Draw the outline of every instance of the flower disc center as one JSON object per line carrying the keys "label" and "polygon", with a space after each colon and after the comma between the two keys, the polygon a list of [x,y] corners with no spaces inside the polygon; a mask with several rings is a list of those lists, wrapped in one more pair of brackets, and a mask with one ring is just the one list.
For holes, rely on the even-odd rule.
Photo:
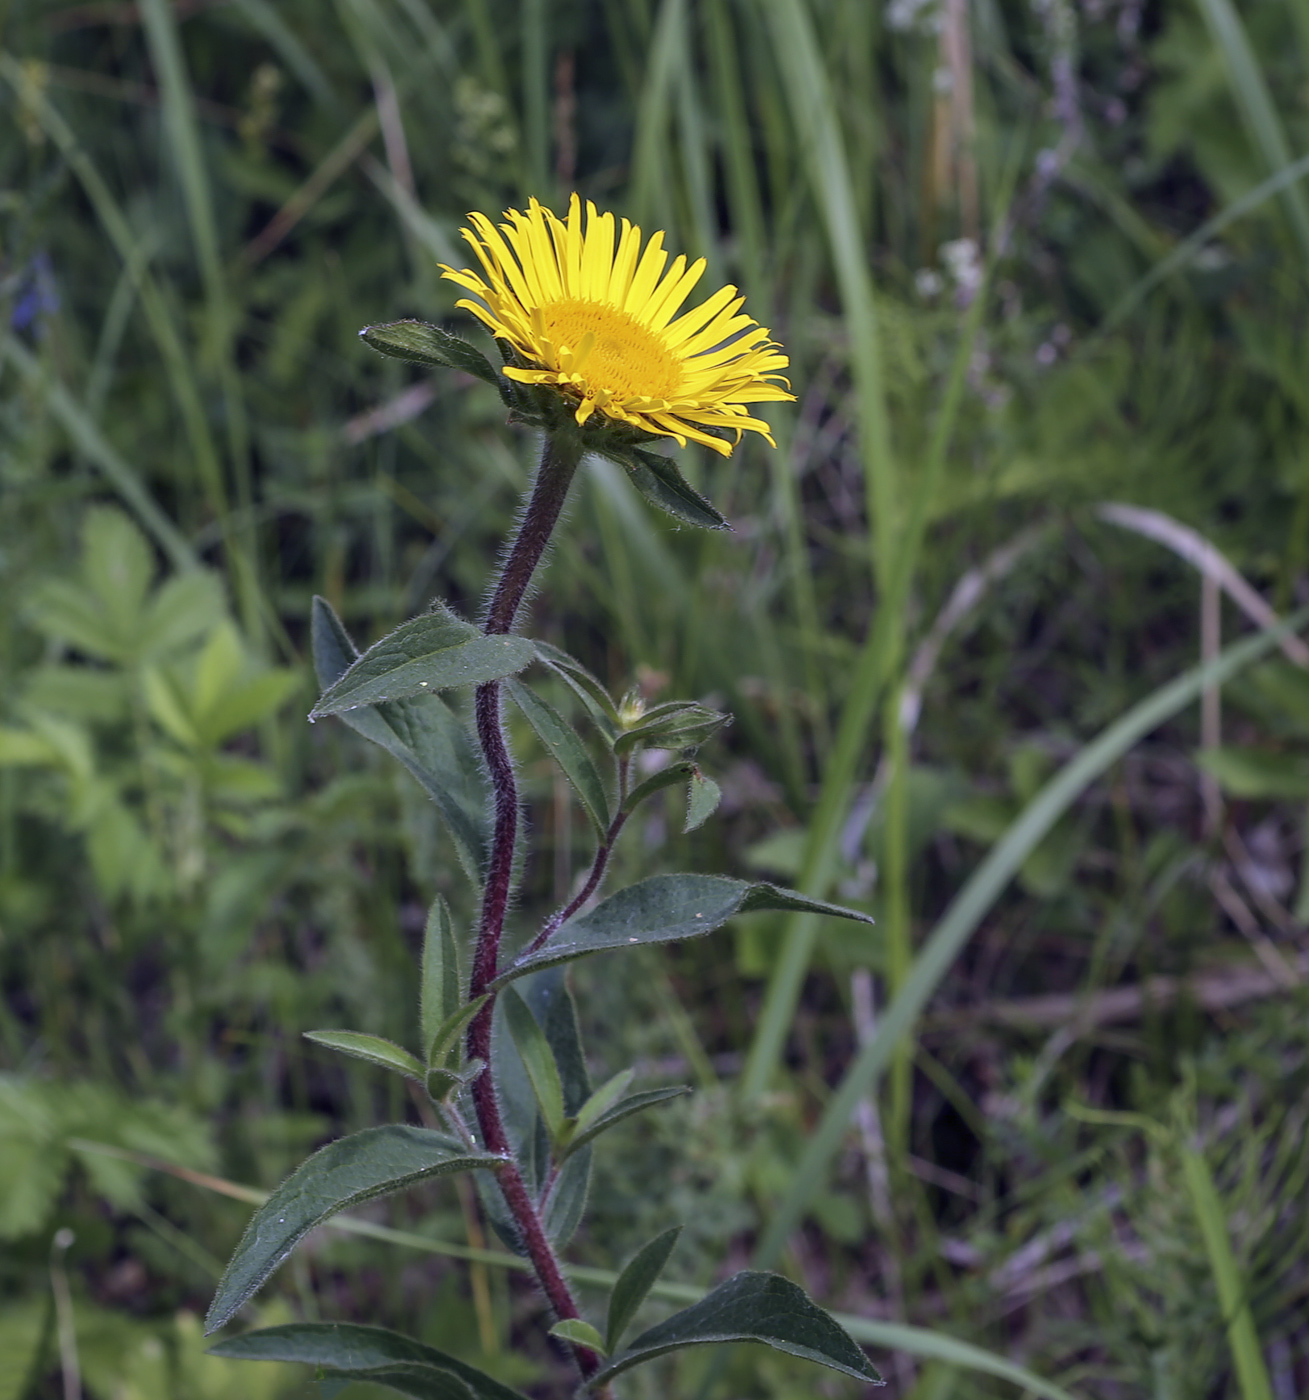
{"label": "flower disc center", "polygon": [[593,348],[579,370],[588,387],[607,391],[613,400],[673,398],[681,380],[680,363],[658,335],[624,311],[606,303],[569,299],[542,306],[541,310],[547,333],[555,346],[568,346],[575,354],[588,334],[593,337]]}

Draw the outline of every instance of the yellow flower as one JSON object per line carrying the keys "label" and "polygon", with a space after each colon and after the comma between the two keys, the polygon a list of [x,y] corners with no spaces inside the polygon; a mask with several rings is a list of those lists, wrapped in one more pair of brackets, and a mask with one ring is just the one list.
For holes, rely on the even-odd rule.
{"label": "yellow flower", "polygon": [[[481,299],[458,301],[517,351],[527,367],[507,366],[503,373],[520,382],[551,387],[565,398],[580,426],[596,413],[641,432],[672,437],[683,447],[689,438],[727,456],[747,428],[773,442],[767,423],[750,415],[749,403],[792,400],[787,380],[778,374],[789,362],[767,330],[740,312],[744,300],[733,286],[724,287],[692,311],[673,319],[706,268],[702,258],[688,268],[682,255],[668,267],[662,232],[655,233],[641,251],[641,231],[623,218],[615,250],[615,219],[587,203],[585,232],[579,197],[573,194],[566,221],[532,200],[526,213],[509,209],[499,230],[481,213],[469,214],[474,228],[462,230],[486,274],[443,266],[443,275]],[[730,430],[733,443],[706,432],[705,428]]]}

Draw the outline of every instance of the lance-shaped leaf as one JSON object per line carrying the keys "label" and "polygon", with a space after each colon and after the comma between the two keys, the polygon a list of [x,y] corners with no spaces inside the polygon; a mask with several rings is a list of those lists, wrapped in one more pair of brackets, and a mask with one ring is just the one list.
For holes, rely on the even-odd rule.
{"label": "lance-shaped leaf", "polygon": [[498,1165],[499,1157],[470,1153],[463,1143],[442,1133],[404,1125],[390,1125],[362,1131],[326,1145],[301,1164],[269,1197],[252,1218],[220,1282],[205,1322],[208,1333],[224,1325],[315,1225],[345,1209],[400,1190],[431,1177]]}
{"label": "lance-shaped leaf", "polygon": [[374,349],[388,356],[435,367],[459,369],[489,383],[503,392],[504,382],[488,360],[471,344],[437,326],[416,320],[409,319],[364,327],[359,333],[360,337]]}
{"label": "lance-shaped leaf", "polygon": [[[453,839],[462,866],[474,882],[479,881],[488,843],[488,804],[484,778],[467,731],[438,695],[423,695],[344,713],[338,717],[350,728],[396,757],[412,774],[436,804]],[[321,690],[329,689],[360,656],[331,606],[323,598],[315,596],[312,613],[312,643],[314,663]]]}
{"label": "lance-shaped leaf", "polygon": [[587,1382],[592,1387],[603,1385],[621,1372],[674,1350],[697,1345],[752,1341],[831,1368],[868,1383],[880,1384],[880,1378],[858,1345],[830,1315],[815,1305],[797,1285],[778,1275],[749,1271],[735,1275],[696,1303],[640,1334]]}
{"label": "lance-shaped leaf", "polygon": [[699,704],[688,702],[672,702],[651,710],[637,723],[615,740],[614,751],[621,756],[640,744],[655,748],[682,749],[695,747],[703,743],[721,727],[730,722],[731,716]]}
{"label": "lance-shaped leaf", "polygon": [[315,1043],[422,1082],[427,1069],[415,1056],[389,1040],[368,1034],[342,1030],[318,1030],[303,1033],[305,1037]]}
{"label": "lance-shaped leaf", "polygon": [[665,1266],[682,1231],[680,1224],[664,1232],[641,1248],[623,1269],[616,1282],[610,1296],[606,1327],[605,1350],[610,1353],[616,1351],[624,1333]]}
{"label": "lance-shaped leaf", "polygon": [[633,447],[605,454],[627,470],[633,485],[651,503],[682,521],[704,528],[717,529],[730,529],[728,523],[715,507],[687,482],[671,459],[656,453]]}
{"label": "lance-shaped leaf", "polygon": [[502,679],[526,667],[536,654],[531,640],[513,635],[487,636],[442,605],[437,610],[404,623],[365,651],[322,695],[310,718],[351,712],[359,708],[454,687],[475,685]]}
{"label": "lance-shaped leaf", "polygon": [[570,686],[605,730],[611,733],[618,726],[618,712],[612,698],[599,680],[569,654],[538,639],[535,643],[538,658]]}
{"label": "lance-shaped leaf", "polygon": [[457,946],[450,911],[444,899],[438,894],[430,907],[425,929],[421,968],[420,995],[420,1025],[421,1045],[430,1064],[433,1044],[443,1023],[460,1009],[462,1001],[462,987]]}
{"label": "lance-shaped leaf", "polygon": [[[249,1332],[217,1343],[208,1354],[225,1358],[300,1363],[318,1367],[334,1378],[352,1378],[383,1385],[420,1400],[463,1400],[470,1395],[476,1400],[524,1400],[521,1394],[455,1357],[388,1330],[373,1326],[337,1323],[296,1323]],[[448,1382],[456,1382],[463,1390],[440,1388]]]}
{"label": "lance-shaped leaf", "polygon": [[594,1091],[570,1121],[570,1131],[584,1130],[606,1113],[622,1098],[635,1076],[635,1069],[629,1068],[616,1074]]}
{"label": "lance-shaped leaf", "polygon": [[453,1060],[463,1033],[488,999],[489,994],[484,994],[457,1008],[436,1029],[429,1047],[428,1056],[429,1067],[448,1066]]}
{"label": "lance-shaped leaf", "polygon": [[679,781],[683,778],[688,778],[698,770],[696,764],[691,760],[679,760],[661,768],[630,791],[623,803],[622,809],[624,813],[630,813],[643,801],[657,792]]}
{"label": "lance-shaped leaf", "polygon": [[557,711],[526,685],[510,679],[505,688],[576,792],[601,841],[606,837],[611,819],[606,786],[591,757],[575,731]]}
{"label": "lance-shaped leaf", "polygon": [[619,1122],[645,1109],[691,1092],[690,1087],[682,1085],[638,1092],[620,1100],[611,1108],[592,1119],[584,1125],[580,1123],[566,1143],[566,1151],[570,1153],[578,1150]]}
{"label": "lance-shaped leaf", "polygon": [[600,952],[634,946],[671,942],[707,934],[738,914],[770,910],[799,911],[873,923],[869,915],[773,886],[708,875],[672,874],[651,877],[612,895],[590,912],[568,920],[541,949],[511,966],[496,982],[497,987],[537,969]]}
{"label": "lance-shaped leaf", "polygon": [[562,1085],[554,1056],[543,1029],[522,997],[510,989],[501,999],[506,1025],[522,1060],[547,1129],[552,1139],[558,1135],[565,1117]]}
{"label": "lance-shaped leaf", "polygon": [[591,1148],[583,1145],[564,1160],[546,1198],[542,1213],[546,1233],[557,1249],[563,1250],[572,1238],[585,1212],[591,1179]]}

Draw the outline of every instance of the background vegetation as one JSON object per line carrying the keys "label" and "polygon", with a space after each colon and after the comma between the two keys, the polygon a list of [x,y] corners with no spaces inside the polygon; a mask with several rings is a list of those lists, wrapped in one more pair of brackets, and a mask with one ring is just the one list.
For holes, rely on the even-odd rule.
{"label": "background vegetation", "polygon": [[[650,1084],[690,1078],[698,1093],[612,1134],[578,1263],[611,1269],[657,1229],[687,1223],[673,1269],[695,1284],[768,1256],[829,1305],[867,1320],[894,1394],[927,1400],[1021,1393],[1005,1359],[1080,1397],[1293,1397],[1309,1393],[1308,1057],[1303,809],[1309,790],[1309,685],[1294,646],[1104,748],[1086,746],[1205,652],[1309,596],[1308,162],[1307,6],[1258,0],[889,0],[167,0],[3,5],[0,533],[0,1398],[65,1396],[72,1371],[95,1400],[305,1394],[304,1374],[205,1360],[197,1318],[250,1207],[312,1145],[411,1106],[393,1082],[310,1046],[301,1031],[342,1023],[408,1042],[415,947],[434,891],[471,912],[452,848],[415,784],[337,724],[308,725],[307,605],[320,591],[365,641],[440,597],[472,613],[533,458],[484,385],[414,374],[357,343],[360,326],[409,314],[466,326],[435,264],[458,260],[462,213],[579,190],[706,258],[789,347],[799,405],[775,416],[780,447],[686,464],[736,528],[722,537],[674,529],[601,463],[589,468],[535,605],[538,627],[614,684],[711,698],[738,719],[702,758],[725,787],[721,816],[689,838],[673,805],[631,833],[620,876],[671,868],[765,872],[876,912],[877,931],[754,921],[641,963],[583,962],[575,973],[590,1043],[642,1060]],[[406,1243],[330,1231],[265,1290],[261,1314],[385,1321],[532,1388],[559,1378],[525,1283],[491,1261],[472,1199],[444,1185],[418,1210],[372,1216]],[[540,907],[558,902],[583,855],[579,812],[523,734]],[[717,1394],[783,1398],[848,1387],[743,1351],[719,1375]],[[653,1387],[693,1396],[708,1359],[694,1354]],[[1064,811],[1042,785],[1070,759],[1084,762]],[[897,1322],[984,1348],[968,1356]]]}

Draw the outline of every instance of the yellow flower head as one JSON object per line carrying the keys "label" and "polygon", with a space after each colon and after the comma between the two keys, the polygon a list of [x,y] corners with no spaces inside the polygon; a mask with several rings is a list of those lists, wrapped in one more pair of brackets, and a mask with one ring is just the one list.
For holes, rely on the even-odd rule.
{"label": "yellow flower head", "polygon": [[[749,415],[748,403],[792,400],[787,380],[778,373],[789,361],[763,327],[739,312],[744,300],[733,286],[724,287],[692,311],[675,316],[705,270],[704,258],[687,267],[684,255],[669,266],[660,231],[641,249],[641,230],[622,219],[615,250],[615,219],[587,203],[585,231],[579,197],[573,194],[565,221],[532,199],[527,211],[509,210],[499,229],[480,213],[469,214],[474,228],[462,230],[485,274],[443,266],[443,275],[481,299],[457,302],[479,318],[496,338],[509,342],[526,366],[507,365],[503,373],[522,383],[549,386],[565,398],[580,426],[596,413],[644,433],[700,442],[726,456],[747,428],[774,442],[766,422]],[[705,431],[706,427],[732,431],[733,443]]]}

